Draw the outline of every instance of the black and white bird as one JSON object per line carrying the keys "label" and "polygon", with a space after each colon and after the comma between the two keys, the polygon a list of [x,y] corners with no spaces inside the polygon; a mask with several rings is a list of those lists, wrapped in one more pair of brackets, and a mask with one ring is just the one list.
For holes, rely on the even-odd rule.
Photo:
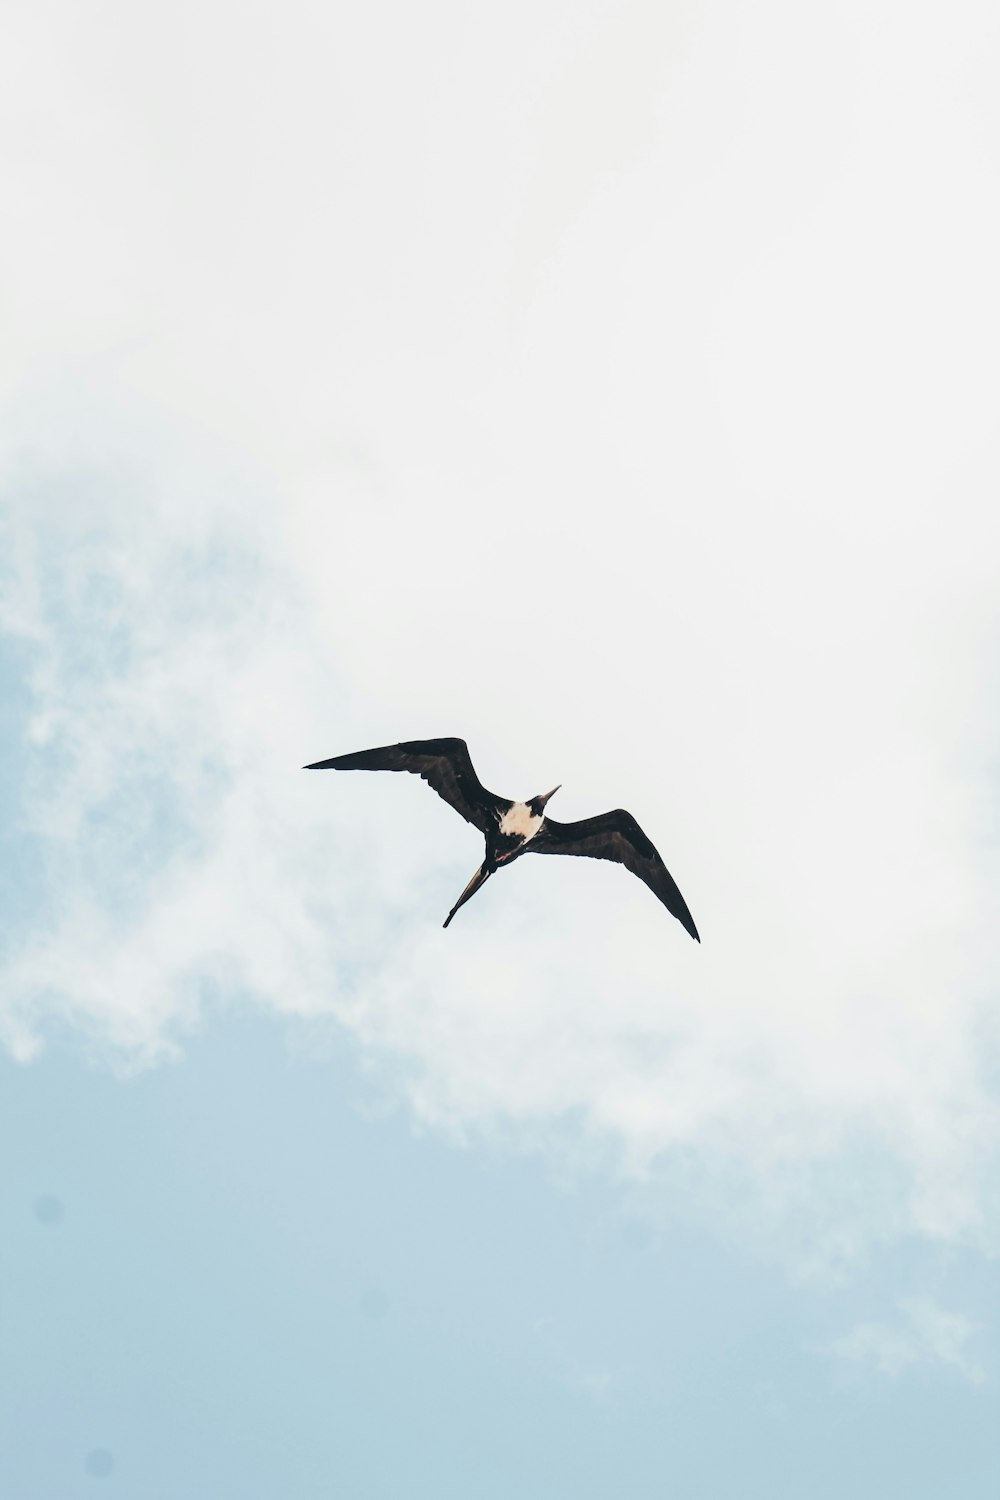
{"label": "black and white bird", "polygon": [[372,770],[404,771],[419,775],[447,802],[486,836],[485,859],[442,924],[446,929],[459,908],[475,894],[491,875],[526,852],[582,856],[617,861],[640,877],[697,942],[701,939],[682,895],[652,843],[629,812],[619,809],[571,823],[559,823],[545,815],[544,808],[559,787],[523,802],[510,801],[484,788],[475,772],[466,742],[458,737],[400,743],[316,761],[303,769]]}

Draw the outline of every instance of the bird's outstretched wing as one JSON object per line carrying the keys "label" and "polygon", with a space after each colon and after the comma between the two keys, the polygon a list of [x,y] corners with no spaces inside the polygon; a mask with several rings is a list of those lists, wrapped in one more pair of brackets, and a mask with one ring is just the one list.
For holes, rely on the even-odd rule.
{"label": "bird's outstretched wing", "polygon": [[513,804],[482,787],[474,769],[466,742],[458,737],[406,742],[335,757],[309,765],[304,769],[375,770],[404,771],[419,775],[465,819],[485,833],[496,827],[497,818]]}
{"label": "bird's outstretched wing", "polygon": [[538,833],[527,845],[527,852],[583,856],[620,862],[643,880],[696,941],[700,942],[699,934],[683,897],[655,848],[631,814],[621,808],[599,815],[570,823],[560,823],[547,817]]}

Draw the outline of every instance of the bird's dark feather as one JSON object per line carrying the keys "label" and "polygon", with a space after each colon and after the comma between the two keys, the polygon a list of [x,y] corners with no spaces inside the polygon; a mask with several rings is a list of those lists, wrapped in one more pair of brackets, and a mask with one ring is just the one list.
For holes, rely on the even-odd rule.
{"label": "bird's dark feather", "polygon": [[335,757],[309,765],[305,769],[374,770],[404,771],[419,775],[465,819],[486,834],[496,830],[498,817],[512,805],[510,801],[500,797],[484,788],[474,770],[466,742],[459,738],[445,738],[404,742]]}
{"label": "bird's dark feather", "polygon": [[547,817],[538,833],[526,846],[526,852],[583,856],[619,862],[643,880],[696,941],[701,941],[697,929],[682,895],[655,848],[632,815],[622,808],[571,823],[561,823]]}

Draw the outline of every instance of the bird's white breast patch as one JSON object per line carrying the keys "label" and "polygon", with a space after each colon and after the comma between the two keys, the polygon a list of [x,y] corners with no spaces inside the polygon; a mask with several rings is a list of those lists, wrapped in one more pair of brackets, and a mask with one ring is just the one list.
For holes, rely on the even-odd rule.
{"label": "bird's white breast patch", "polygon": [[501,834],[529,839],[537,833],[544,819],[541,815],[535,815],[525,803],[515,803],[502,816],[499,826]]}

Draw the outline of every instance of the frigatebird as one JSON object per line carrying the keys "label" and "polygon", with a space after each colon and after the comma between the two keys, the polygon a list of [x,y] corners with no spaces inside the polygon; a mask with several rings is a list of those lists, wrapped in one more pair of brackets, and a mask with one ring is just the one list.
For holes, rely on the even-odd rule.
{"label": "frigatebird", "polygon": [[629,812],[619,809],[571,823],[560,823],[544,815],[546,804],[560,787],[523,802],[511,801],[484,788],[474,770],[467,744],[460,737],[405,742],[338,756],[310,764],[303,769],[370,770],[406,771],[420,776],[467,821],[486,835],[486,857],[442,924],[446,929],[460,907],[498,870],[527,852],[582,856],[617,861],[641,878],[698,943],[700,936],[681,893],[650,840]]}

